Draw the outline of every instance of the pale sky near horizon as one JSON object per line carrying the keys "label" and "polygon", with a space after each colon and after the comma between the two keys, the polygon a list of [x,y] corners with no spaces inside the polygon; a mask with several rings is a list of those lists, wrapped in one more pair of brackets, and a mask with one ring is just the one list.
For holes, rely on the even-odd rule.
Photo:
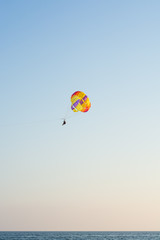
{"label": "pale sky near horizon", "polygon": [[[160,230],[160,96],[160,1],[136,0],[132,1],[104,0],[36,0],[32,1],[8,0],[0,0],[0,139],[0,231],[15,230],[43,230],[58,231],[91,230],[98,231]],[[89,113],[72,113],[70,109],[70,97],[73,92],[78,90],[83,91],[89,96],[92,105]],[[67,120],[67,125],[61,127],[62,119],[67,111],[70,116]]]}

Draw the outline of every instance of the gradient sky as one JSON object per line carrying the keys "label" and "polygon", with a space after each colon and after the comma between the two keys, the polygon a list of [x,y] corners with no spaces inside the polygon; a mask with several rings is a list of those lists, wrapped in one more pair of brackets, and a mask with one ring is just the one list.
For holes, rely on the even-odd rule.
{"label": "gradient sky", "polygon": [[[0,7],[0,179],[0,230],[116,230],[160,230],[160,57],[160,0],[153,0],[120,0],[30,0],[26,1],[14,0],[0,0]],[[77,90],[83,91],[89,96],[92,106],[88,113],[72,113],[70,109],[70,95]],[[66,126],[62,127],[61,122],[67,110],[69,115]]]}

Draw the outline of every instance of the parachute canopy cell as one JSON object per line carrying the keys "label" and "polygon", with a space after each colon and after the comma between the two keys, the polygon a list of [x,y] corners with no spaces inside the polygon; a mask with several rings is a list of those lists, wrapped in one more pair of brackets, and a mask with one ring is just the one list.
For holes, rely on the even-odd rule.
{"label": "parachute canopy cell", "polygon": [[90,101],[87,95],[84,93],[80,91],[77,91],[73,93],[71,97],[71,109],[75,112],[81,111],[82,112],[86,112],[90,109],[91,105]]}

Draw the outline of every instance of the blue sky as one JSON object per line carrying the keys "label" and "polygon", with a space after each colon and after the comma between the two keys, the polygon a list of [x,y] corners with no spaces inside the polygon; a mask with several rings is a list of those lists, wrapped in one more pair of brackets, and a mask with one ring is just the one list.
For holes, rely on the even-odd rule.
{"label": "blue sky", "polygon": [[[160,73],[159,69],[160,51],[160,33],[159,29],[160,21],[160,1],[106,1],[100,0],[64,1],[16,1],[2,0],[0,4],[0,110],[1,114],[0,127],[0,187],[1,191],[0,208],[0,230],[159,230],[160,202],[159,185],[160,157],[159,150],[160,130],[159,126],[160,118],[160,97],[159,93],[160,85]],[[88,113],[72,113],[70,109],[70,95],[77,90],[84,91],[90,98],[92,106]],[[70,116],[67,121],[67,125],[62,127],[60,118],[64,117],[66,110]]]}

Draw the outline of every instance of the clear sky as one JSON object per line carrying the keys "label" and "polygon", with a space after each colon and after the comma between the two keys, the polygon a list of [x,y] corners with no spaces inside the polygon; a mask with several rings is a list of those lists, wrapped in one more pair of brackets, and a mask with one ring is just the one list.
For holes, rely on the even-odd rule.
{"label": "clear sky", "polygon": [[[130,230],[160,230],[160,81],[160,0],[133,0],[59,0],[0,0],[0,7],[0,230]],[[70,109],[70,95],[77,90],[83,91],[89,96],[92,106],[88,113],[72,113]],[[65,115],[67,110],[70,116],[63,128],[61,118]]]}

